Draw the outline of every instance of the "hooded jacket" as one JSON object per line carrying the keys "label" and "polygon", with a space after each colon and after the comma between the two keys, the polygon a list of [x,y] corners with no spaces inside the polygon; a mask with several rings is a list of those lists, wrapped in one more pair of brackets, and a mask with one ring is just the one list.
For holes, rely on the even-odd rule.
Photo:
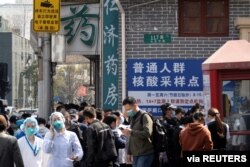
{"label": "hooded jacket", "polygon": [[210,132],[205,126],[199,123],[190,123],[187,127],[182,130],[180,134],[180,144],[182,149],[182,153],[184,151],[208,151],[212,150],[213,146],[213,145]]}

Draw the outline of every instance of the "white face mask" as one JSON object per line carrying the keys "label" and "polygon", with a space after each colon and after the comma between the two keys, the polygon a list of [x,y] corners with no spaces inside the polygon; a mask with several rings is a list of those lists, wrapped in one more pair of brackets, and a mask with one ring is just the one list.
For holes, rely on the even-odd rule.
{"label": "white face mask", "polygon": [[123,115],[121,118],[120,116],[120,124],[124,124],[125,117],[124,119]]}

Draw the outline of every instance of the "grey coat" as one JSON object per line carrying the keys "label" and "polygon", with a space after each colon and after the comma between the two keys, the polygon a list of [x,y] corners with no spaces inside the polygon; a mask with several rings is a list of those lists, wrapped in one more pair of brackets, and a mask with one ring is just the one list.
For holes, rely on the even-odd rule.
{"label": "grey coat", "polygon": [[0,132],[0,166],[3,167],[14,167],[14,163],[16,166],[17,167],[24,167],[23,161],[22,158],[19,147],[17,141],[18,140],[14,137],[4,133],[5,132]]}

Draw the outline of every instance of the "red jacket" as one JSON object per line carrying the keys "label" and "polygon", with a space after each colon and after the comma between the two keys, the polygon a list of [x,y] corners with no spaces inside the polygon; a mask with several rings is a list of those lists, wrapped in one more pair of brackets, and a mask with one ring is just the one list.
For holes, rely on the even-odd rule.
{"label": "red jacket", "polygon": [[182,130],[180,134],[180,144],[182,149],[182,153],[184,151],[208,151],[212,150],[213,146],[213,145],[210,132],[204,125],[197,123],[190,123],[187,127]]}

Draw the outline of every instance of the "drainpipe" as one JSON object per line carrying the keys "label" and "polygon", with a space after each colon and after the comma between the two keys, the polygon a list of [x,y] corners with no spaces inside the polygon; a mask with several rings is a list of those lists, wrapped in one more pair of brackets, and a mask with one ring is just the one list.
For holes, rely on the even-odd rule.
{"label": "drainpipe", "polygon": [[121,14],[121,19],[122,35],[122,60],[121,58],[122,62],[122,100],[125,99],[126,95],[126,52],[125,48],[126,50],[125,33],[125,12],[120,2],[120,0],[115,0],[116,3],[118,7]]}

